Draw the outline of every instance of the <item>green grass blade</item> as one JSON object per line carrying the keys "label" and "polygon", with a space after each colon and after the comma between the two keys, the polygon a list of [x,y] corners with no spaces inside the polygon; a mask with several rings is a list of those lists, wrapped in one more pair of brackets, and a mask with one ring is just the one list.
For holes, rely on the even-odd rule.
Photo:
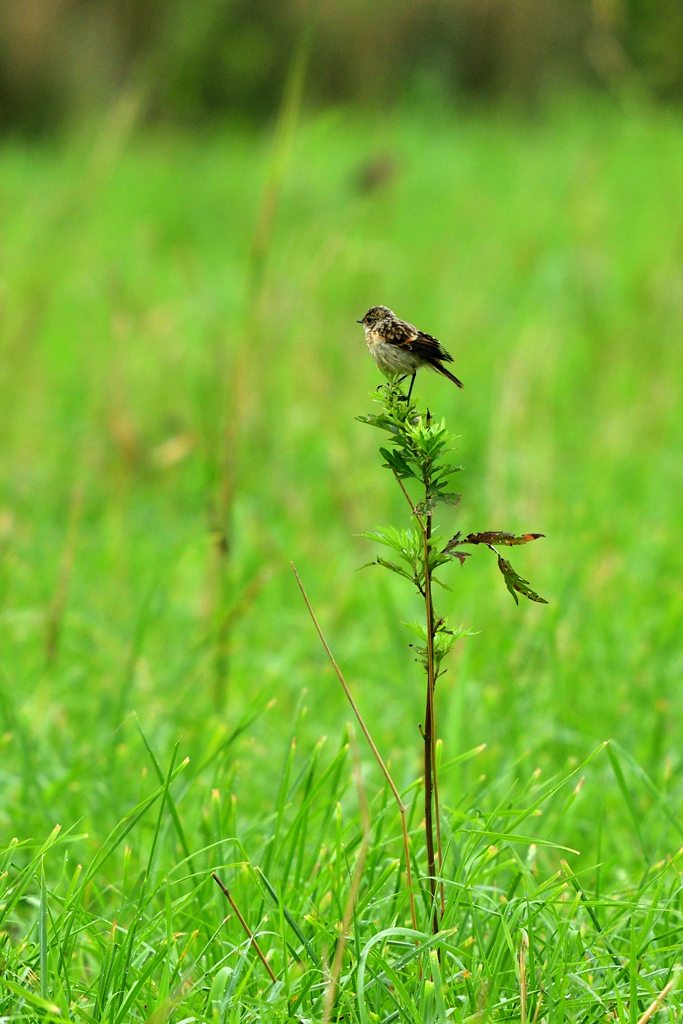
{"label": "green grass blade", "polygon": [[444,999],[442,979],[437,951],[433,949],[429,953],[432,978],[434,985],[434,991],[436,1010],[436,1018],[439,1024],[447,1024],[447,1017]]}
{"label": "green grass blade", "polygon": [[49,987],[48,980],[48,943],[47,924],[48,920],[47,891],[43,859],[41,857],[40,870],[40,896],[39,919],[39,948],[40,992],[41,997],[46,1003],[48,1000]]}

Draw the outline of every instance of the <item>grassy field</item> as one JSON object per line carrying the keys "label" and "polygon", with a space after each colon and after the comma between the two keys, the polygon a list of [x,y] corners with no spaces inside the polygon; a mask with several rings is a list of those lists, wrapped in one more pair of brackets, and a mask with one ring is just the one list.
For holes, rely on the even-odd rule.
{"label": "grassy field", "polygon": [[[303,122],[294,138],[271,235],[254,237],[263,217],[271,138],[237,129],[208,137],[152,136],[54,148],[5,142],[0,150],[0,646],[1,1010],[6,1020],[160,1021],[321,1021],[327,980],[358,858],[367,854],[343,962],[335,1019],[350,1021],[639,1021],[681,958],[682,716],[683,514],[683,124],[671,113],[575,105],[524,122],[510,115],[453,119],[417,111],[373,121],[337,111]],[[417,392],[459,437],[461,506],[439,514],[443,530],[541,531],[547,538],[513,553],[512,562],[550,603],[514,605],[486,551],[447,571],[438,607],[473,632],[456,647],[437,692],[447,900],[440,946],[429,938],[420,803],[420,736],[424,684],[403,624],[420,613],[406,583],[375,568],[356,570],[376,552],[359,535],[379,524],[408,525],[403,498],[381,463],[380,436],[354,418],[369,411],[379,379],[355,320],[378,301],[434,334],[452,351],[464,392],[435,376],[419,378]],[[346,724],[352,718],[288,567],[294,560],[338,660],[409,807],[419,935],[412,933],[397,812],[362,736],[357,739],[371,824],[365,835]],[[273,985],[210,874],[215,869],[229,886],[278,979]],[[656,1019],[678,1020],[675,991]]]}

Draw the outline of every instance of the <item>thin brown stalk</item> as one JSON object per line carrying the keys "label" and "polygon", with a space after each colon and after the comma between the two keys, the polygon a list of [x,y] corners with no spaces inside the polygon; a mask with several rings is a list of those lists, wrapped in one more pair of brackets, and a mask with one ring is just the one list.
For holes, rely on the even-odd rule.
{"label": "thin brown stalk", "polygon": [[401,479],[394,469],[394,475],[407,501],[424,534],[424,527],[415,507]]}
{"label": "thin brown stalk", "polygon": [[325,995],[325,1000],[322,1022],[327,1024],[330,1020],[342,965],[343,955],[346,945],[371,838],[369,810],[363,782],[359,755],[354,733],[350,725],[350,735],[362,825],[363,837],[345,908],[340,935],[337,943],[329,980]]}
{"label": "thin brown stalk", "polygon": [[404,847],[407,883],[408,887],[413,928],[417,930],[417,922],[414,898],[406,818],[406,808],[387,768],[364,721],[362,716],[328,644],[313,610],[304,587],[294,564],[290,564],[316,630],[346,696],[394,797],[400,813]]}
{"label": "thin brown stalk", "polygon": [[423,530],[424,556],[424,593],[427,629],[427,688],[424,733],[425,818],[426,841],[429,880],[433,914],[432,924],[435,935],[439,930],[439,924],[436,900],[436,865],[434,845],[434,824],[433,820],[435,764],[434,720],[434,621],[431,588],[431,575],[429,565],[429,542],[431,534],[431,517],[428,517],[426,526]]}
{"label": "thin brown stalk", "polygon": [[64,616],[69,593],[77,541],[83,506],[83,484],[78,481],[73,490],[70,502],[66,534],[61,560],[58,580],[48,614],[45,644],[45,656],[48,664],[52,664],[56,659]]}
{"label": "thin brown stalk", "polygon": [[[433,728],[431,749],[432,755],[432,778],[434,802],[434,812],[436,827],[437,851],[436,849],[438,867],[440,911],[442,919],[445,913],[445,895],[443,877],[443,861],[439,798],[438,778],[436,752],[436,724],[434,694],[436,680],[435,676],[432,692],[432,722]],[[431,580],[430,582],[430,593],[431,591]]]}
{"label": "thin brown stalk", "polygon": [[229,890],[214,871],[212,877],[224,894],[233,910],[248,938],[262,962],[274,984],[277,982],[277,978],[262,951],[249,927],[236,904]]}
{"label": "thin brown stalk", "polygon": [[639,1019],[637,1024],[646,1024],[657,1011],[662,1008],[667,996],[676,985],[679,977],[679,972],[677,969],[673,976],[657,997],[651,1003]]}

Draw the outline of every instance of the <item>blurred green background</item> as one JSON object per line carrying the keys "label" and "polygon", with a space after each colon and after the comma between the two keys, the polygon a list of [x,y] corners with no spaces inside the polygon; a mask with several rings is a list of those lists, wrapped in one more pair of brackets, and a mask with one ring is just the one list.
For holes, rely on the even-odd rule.
{"label": "blurred green background", "polygon": [[[338,735],[349,713],[312,630],[288,566],[295,561],[378,742],[407,784],[418,772],[422,682],[403,623],[418,614],[405,587],[362,565],[371,547],[357,535],[379,523],[407,524],[403,504],[376,451],[381,438],[353,418],[369,410],[379,379],[355,320],[372,304],[382,302],[443,340],[467,389],[424,375],[417,390],[460,437],[463,503],[443,516],[443,529],[532,529],[548,536],[512,560],[551,603],[515,607],[485,554],[451,570],[439,607],[476,633],[460,645],[436,698],[445,760],[481,742],[487,751],[445,782],[454,801],[479,777],[523,757],[549,771],[573,764],[605,738],[616,736],[665,788],[681,785],[682,555],[683,127],[677,105],[683,86],[683,17],[679,3],[589,2],[295,3],[6,2],[2,8],[0,190],[0,538],[3,752],[0,817],[4,835],[40,835],[58,819],[101,836],[139,796],[144,755],[132,711],[162,752],[177,738],[197,764],[251,714],[276,701],[233,746],[213,783],[248,795],[247,817],[272,804],[272,779],[302,700],[309,709],[299,742]],[[607,766],[598,762],[572,810],[571,841],[593,844],[599,808],[609,818],[614,856],[628,859],[623,806]]]}

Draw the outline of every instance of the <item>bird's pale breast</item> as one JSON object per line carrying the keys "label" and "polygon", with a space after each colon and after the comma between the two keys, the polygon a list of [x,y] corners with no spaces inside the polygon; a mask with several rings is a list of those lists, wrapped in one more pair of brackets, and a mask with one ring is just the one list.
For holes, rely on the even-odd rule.
{"label": "bird's pale breast", "polygon": [[375,361],[382,372],[390,374],[403,373],[411,373],[419,367],[421,361],[418,356],[402,347],[387,342],[375,332],[368,331],[366,336],[367,346]]}

